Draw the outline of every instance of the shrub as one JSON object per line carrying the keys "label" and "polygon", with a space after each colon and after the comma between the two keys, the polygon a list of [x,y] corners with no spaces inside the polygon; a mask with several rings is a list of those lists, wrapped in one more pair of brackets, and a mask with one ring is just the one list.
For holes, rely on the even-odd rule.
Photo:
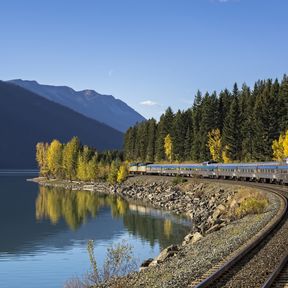
{"label": "shrub", "polygon": [[236,217],[241,218],[249,214],[258,214],[263,213],[268,204],[268,200],[265,198],[260,199],[256,197],[249,197],[241,202],[239,207],[235,209],[235,216],[238,216]]}
{"label": "shrub", "polygon": [[123,279],[119,278],[116,279],[116,277],[120,277],[125,275],[137,269],[137,263],[133,254],[133,250],[131,245],[124,241],[120,243],[109,246],[107,249],[106,255],[102,269],[98,269],[96,259],[94,253],[94,241],[89,239],[88,243],[87,248],[89,256],[91,268],[82,279],[78,278],[73,278],[69,280],[65,283],[65,288],[86,288],[91,287],[94,285],[98,285],[104,282],[112,280],[113,285],[110,287],[116,288],[120,288],[124,287]]}
{"label": "shrub", "polygon": [[172,184],[175,185],[176,185],[187,182],[187,179],[178,175],[172,180]]}

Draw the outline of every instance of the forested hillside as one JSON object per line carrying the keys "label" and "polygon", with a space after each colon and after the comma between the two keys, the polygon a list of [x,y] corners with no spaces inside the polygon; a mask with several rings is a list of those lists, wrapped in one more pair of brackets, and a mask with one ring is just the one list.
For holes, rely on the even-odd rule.
{"label": "forested hillside", "polygon": [[[213,158],[224,162],[239,161],[264,161],[273,159],[272,142],[288,129],[288,78],[285,74],[281,81],[268,79],[263,81],[257,81],[252,88],[244,84],[240,90],[235,82],[233,91],[223,90],[219,94],[215,92],[202,94],[199,90],[196,95],[193,106],[187,110],[174,113],[169,107],[157,123],[154,118],[130,128],[125,135],[125,156],[127,160],[140,161],[161,161],[165,160],[176,161],[203,161]],[[213,154],[218,149],[218,158]]]}

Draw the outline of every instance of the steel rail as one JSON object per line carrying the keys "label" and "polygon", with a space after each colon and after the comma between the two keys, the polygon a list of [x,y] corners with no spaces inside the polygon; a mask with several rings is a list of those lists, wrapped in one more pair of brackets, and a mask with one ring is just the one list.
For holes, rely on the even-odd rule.
{"label": "steel rail", "polygon": [[[268,288],[275,284],[277,285],[277,279],[280,275],[280,274],[286,267],[286,265],[288,261],[288,253],[285,253],[285,254],[282,258],[280,262],[276,267],[273,272],[272,272],[267,280],[263,285],[261,288]],[[285,284],[287,284],[288,282],[288,281],[285,281]],[[284,283],[281,283],[281,285],[284,284]]]}

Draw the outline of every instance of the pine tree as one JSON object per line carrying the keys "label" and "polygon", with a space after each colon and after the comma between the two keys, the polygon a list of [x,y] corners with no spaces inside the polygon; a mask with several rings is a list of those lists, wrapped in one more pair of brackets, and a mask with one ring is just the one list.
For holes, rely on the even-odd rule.
{"label": "pine tree", "polygon": [[241,151],[241,135],[239,117],[240,114],[238,101],[238,97],[235,97],[233,100],[232,104],[231,104],[229,112],[225,120],[223,131],[223,145],[224,145],[227,157],[233,161],[235,160],[239,160],[240,159]]}
{"label": "pine tree", "polygon": [[202,96],[200,91],[198,91],[195,97],[194,103],[192,109],[192,125],[193,129],[192,133],[193,137],[192,136],[191,155],[192,159],[196,161],[200,160],[200,150],[201,142],[200,133],[201,113]]}
{"label": "pine tree", "polygon": [[160,120],[158,126],[157,133],[156,152],[156,160],[159,161],[166,159],[165,158],[164,143],[164,139],[168,133],[169,134],[171,135],[173,124],[174,114],[171,108],[169,107],[168,107],[164,114],[160,117]]}
{"label": "pine tree", "polygon": [[157,125],[155,119],[151,118],[153,119],[148,120],[148,127],[147,146],[146,161],[151,162],[153,162],[154,161],[156,144],[156,133]]}
{"label": "pine tree", "polygon": [[185,138],[186,134],[185,124],[184,119],[184,113],[182,113],[179,109],[174,118],[173,124],[172,135],[171,133],[172,140],[173,146],[172,144],[173,149],[172,154],[173,154],[173,158],[177,161],[183,161],[184,159],[184,143],[183,139]]}

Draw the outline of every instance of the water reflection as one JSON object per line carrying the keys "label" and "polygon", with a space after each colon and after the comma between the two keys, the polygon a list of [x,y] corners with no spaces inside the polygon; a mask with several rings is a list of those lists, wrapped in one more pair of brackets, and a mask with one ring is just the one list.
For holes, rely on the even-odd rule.
{"label": "water reflection", "polygon": [[[89,269],[90,265],[86,247],[88,239],[94,239],[97,258],[100,264],[104,260],[106,248],[111,244],[126,239],[134,248],[135,253],[140,261],[157,255],[161,249],[173,243],[181,242],[184,236],[189,230],[189,223],[184,219],[176,217],[170,214],[135,203],[129,203],[120,198],[82,191],[69,191],[61,189],[39,187],[34,183],[26,181],[27,176],[18,176],[0,175],[0,225],[1,229],[0,252],[0,287],[46,288],[55,287],[63,287],[63,283],[68,279],[76,275],[82,275]],[[33,277],[30,276],[33,270]]]}
{"label": "water reflection", "polygon": [[190,223],[184,219],[169,214],[161,211],[133,203],[129,203],[121,198],[111,195],[98,194],[93,192],[81,191],[72,191],[59,188],[41,187],[36,200],[36,219],[39,221],[46,219],[50,219],[51,223],[56,224],[63,218],[71,230],[76,230],[90,218],[97,218],[101,210],[106,207],[110,208],[112,218],[122,218],[124,226],[132,235],[135,235],[147,241],[153,246],[158,242],[161,248],[173,243],[181,241],[187,230]]}

